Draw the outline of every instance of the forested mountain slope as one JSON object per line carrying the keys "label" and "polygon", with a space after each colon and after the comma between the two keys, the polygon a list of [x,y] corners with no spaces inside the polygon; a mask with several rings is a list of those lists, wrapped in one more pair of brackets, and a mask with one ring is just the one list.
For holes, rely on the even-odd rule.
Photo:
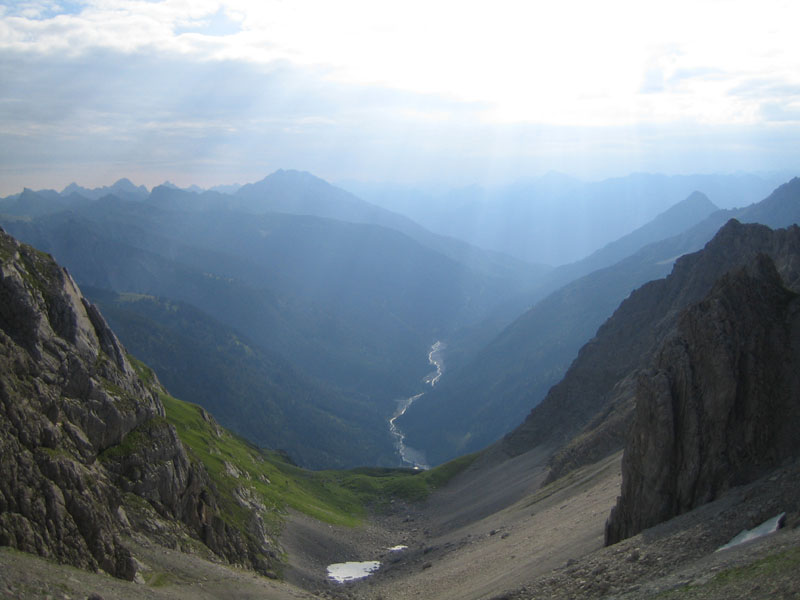
{"label": "forested mountain slope", "polygon": [[762,202],[736,211],[721,210],[713,213],[699,224],[678,235],[645,247],[626,259],[573,281],[541,300],[494,339],[470,362],[458,371],[451,371],[438,388],[422,397],[399,421],[411,446],[424,449],[433,465],[462,453],[482,448],[514,428],[530,409],[538,404],[567,371],[579,350],[632,291],[644,283],[668,275],[677,257],[701,248],[728,219],[735,217],[744,222],[765,222],[775,226],[786,226],[800,221],[800,179],[795,179],[776,190]]}

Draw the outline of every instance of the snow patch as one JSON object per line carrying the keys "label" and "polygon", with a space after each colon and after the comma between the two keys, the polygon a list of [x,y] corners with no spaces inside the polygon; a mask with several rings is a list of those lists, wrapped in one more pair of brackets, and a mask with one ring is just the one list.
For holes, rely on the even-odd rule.
{"label": "snow patch", "polygon": [[360,562],[354,562],[338,563],[332,564],[327,567],[328,577],[336,582],[341,583],[361,579],[370,575],[380,567],[380,561],[364,561]]}
{"label": "snow patch", "polygon": [[752,529],[742,531],[729,542],[716,550],[717,552],[725,550],[754,539],[767,535],[776,531],[781,528],[785,519],[785,511],[778,515],[764,522],[758,526]]}

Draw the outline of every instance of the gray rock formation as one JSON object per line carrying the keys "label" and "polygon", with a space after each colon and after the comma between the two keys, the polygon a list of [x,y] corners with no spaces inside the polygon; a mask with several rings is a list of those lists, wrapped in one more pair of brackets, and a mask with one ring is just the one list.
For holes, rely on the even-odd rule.
{"label": "gray rock formation", "polygon": [[774,231],[763,225],[743,224],[731,219],[702,250],[679,258],[669,276],[646,284],[632,293],[581,350],[562,381],[551,389],[544,401],[532,411],[524,423],[500,442],[497,450],[514,455],[538,446],[558,449],[551,461],[551,480],[578,466],[592,462],[622,448],[634,414],[634,399],[638,383],[633,375],[637,370],[649,366],[660,345],[676,324],[682,311],[705,298],[720,277],[747,264],[761,253],[772,259],[782,279],[790,289],[800,289],[800,229],[796,226]]}
{"label": "gray rock formation", "polygon": [[[614,543],[649,527],[713,500],[728,488],[755,480],[800,451],[800,297],[788,288],[770,257],[761,253],[746,266],[722,276],[703,300],[682,312],[674,328],[656,354],[653,367],[637,373],[633,425],[624,453],[622,494],[606,526],[606,543]],[[791,244],[776,252],[786,277],[796,285],[797,265],[800,255]]]}
{"label": "gray rock formation", "polygon": [[173,427],[165,420],[158,381],[142,382],[98,310],[83,298],[69,274],[45,254],[18,242],[0,230],[0,543],[85,568],[103,570],[118,577],[132,579],[136,571],[135,561],[120,539],[140,522],[121,511],[125,497],[138,496],[162,519],[173,522],[227,560],[269,573],[275,554],[262,530],[249,535],[230,526],[217,511],[217,494],[203,468],[189,458]]}

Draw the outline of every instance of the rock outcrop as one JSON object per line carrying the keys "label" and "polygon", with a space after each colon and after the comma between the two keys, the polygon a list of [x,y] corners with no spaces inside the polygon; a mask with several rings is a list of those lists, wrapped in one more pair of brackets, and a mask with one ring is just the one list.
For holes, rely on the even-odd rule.
{"label": "rock outcrop", "polygon": [[125,512],[126,498],[140,498],[149,511],[205,544],[224,559],[269,573],[276,555],[262,530],[251,536],[228,524],[217,508],[217,493],[203,466],[190,459],[166,416],[158,394],[162,392],[157,380],[143,381],[97,309],[84,299],[71,277],[48,255],[19,243],[0,229],[0,543],[95,571],[99,568],[120,578],[133,579],[137,564],[122,541],[124,534],[136,533],[138,520]]}
{"label": "rock outcrop", "polygon": [[606,526],[606,543],[614,543],[658,523],[712,501],[729,488],[757,479],[789,458],[800,455],[800,297],[788,287],[796,284],[800,254],[795,244],[774,249],[787,281],[782,279],[772,258],[760,253],[748,265],[722,276],[703,300],[682,311],[674,327],[655,355],[653,367],[637,372],[633,426],[624,452],[622,493]]}
{"label": "rock outcrop", "polygon": [[500,442],[497,449],[512,456],[538,446],[558,449],[551,461],[551,480],[581,465],[590,463],[622,448],[633,419],[637,382],[632,374],[649,366],[660,346],[673,329],[683,310],[706,297],[720,277],[749,263],[761,254],[770,257],[788,289],[800,289],[800,229],[796,226],[774,231],[763,225],[743,224],[731,219],[702,250],[679,258],[668,278],[649,282],[632,293],[581,350],[562,381],[551,389],[544,401],[532,411],[524,423]]}

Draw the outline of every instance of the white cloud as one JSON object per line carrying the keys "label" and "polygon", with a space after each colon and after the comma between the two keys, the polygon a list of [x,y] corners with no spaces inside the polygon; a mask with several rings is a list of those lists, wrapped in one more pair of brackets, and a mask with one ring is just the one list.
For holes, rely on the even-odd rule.
{"label": "white cloud", "polygon": [[[515,0],[408,0],[400,4],[370,0],[163,0],[117,0],[0,2],[0,141],[7,150],[1,154],[4,176],[40,160],[83,160],[86,165],[108,158],[120,164],[159,159],[170,165],[191,163],[191,153],[201,153],[204,167],[247,163],[262,176],[268,167],[298,166],[339,178],[339,170],[437,169],[466,172],[560,168],[571,158],[595,156],[596,165],[622,164],[640,152],[678,165],[684,158],[669,159],[656,142],[676,153],[680,141],[715,156],[762,151],[775,158],[766,134],[794,123],[800,103],[800,38],[793,29],[800,20],[800,3],[775,0],[676,0],[670,3],[633,0],[538,2]],[[731,142],[722,129],[750,138],[713,153],[711,143]],[[791,161],[795,151],[785,140],[779,146]],[[691,139],[707,131],[708,144]]]}
{"label": "white cloud", "polygon": [[[488,121],[605,125],[690,119],[745,122],[757,122],[760,112],[742,100],[732,100],[727,92],[738,83],[759,73],[771,73],[789,83],[800,83],[800,39],[792,29],[800,16],[800,4],[775,0],[759,2],[707,0],[664,3],[617,0],[602,3],[570,0],[559,2],[411,0],[399,4],[371,0],[215,1],[166,0],[160,3],[131,0],[91,0],[79,14],[61,14],[43,20],[24,15],[52,11],[53,3],[34,3],[3,20],[0,45],[20,50],[79,53],[100,47],[128,53],[147,51],[177,53],[200,60],[237,60],[266,63],[282,60],[303,67],[323,68],[330,80],[363,85],[374,85],[486,104]],[[677,73],[716,69],[717,82],[673,78]]]}

